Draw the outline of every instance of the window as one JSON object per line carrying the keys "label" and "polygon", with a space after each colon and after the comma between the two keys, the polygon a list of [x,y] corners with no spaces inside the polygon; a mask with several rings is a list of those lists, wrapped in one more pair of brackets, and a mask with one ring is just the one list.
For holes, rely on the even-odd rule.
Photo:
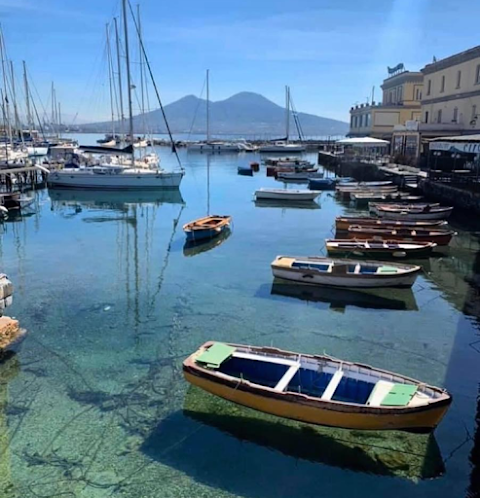
{"label": "window", "polygon": [[453,111],[453,120],[451,121],[456,122],[458,121],[458,109],[456,106]]}
{"label": "window", "polygon": [[476,119],[477,115],[477,107],[478,106],[474,105],[472,107],[472,114],[471,119],[474,120]]}
{"label": "window", "polygon": [[457,78],[456,89],[459,89],[461,85],[461,71],[458,71],[457,74]]}
{"label": "window", "polygon": [[427,110],[425,113],[425,123],[428,123],[429,116],[429,112]]}
{"label": "window", "polygon": [[475,84],[480,84],[480,63],[478,66],[477,64],[476,71],[476,75]]}
{"label": "window", "polygon": [[402,103],[403,101],[403,86],[401,86],[399,87],[398,98],[398,103]]}
{"label": "window", "polygon": [[441,123],[442,121],[442,109],[439,109],[437,112],[437,123]]}
{"label": "window", "polygon": [[359,126],[360,128],[363,127],[363,115],[360,115],[359,118]]}
{"label": "window", "polygon": [[370,123],[370,114],[365,114],[365,127],[368,127]]}
{"label": "window", "polygon": [[441,82],[441,86],[440,93],[443,93],[445,90],[445,75],[443,75],[442,78]]}
{"label": "window", "polygon": [[428,80],[427,87],[427,95],[430,95],[431,93],[432,88],[432,84],[431,80]]}
{"label": "window", "polygon": [[353,115],[351,116],[350,127],[353,128],[354,128],[354,117]]}

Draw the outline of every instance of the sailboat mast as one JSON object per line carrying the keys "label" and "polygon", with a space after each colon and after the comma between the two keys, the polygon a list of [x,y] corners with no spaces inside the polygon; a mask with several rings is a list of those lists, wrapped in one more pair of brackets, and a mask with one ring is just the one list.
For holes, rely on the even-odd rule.
{"label": "sailboat mast", "polygon": [[32,132],[33,128],[32,123],[32,116],[30,106],[30,97],[28,81],[25,61],[21,61],[23,62],[24,78],[24,82],[26,98],[27,116],[27,123],[29,130],[30,136],[32,139]]}
{"label": "sailboat mast", "polygon": [[8,94],[7,75],[5,65],[5,59],[6,55],[3,35],[3,31],[0,26],[0,54],[2,66],[3,79],[4,87],[4,102],[1,103],[5,106],[5,111],[4,111],[6,123],[7,125],[9,142],[11,143],[13,142],[12,131],[10,120],[10,114],[9,107]]}
{"label": "sailboat mast", "polygon": [[288,86],[285,87],[286,95],[286,139],[287,143],[289,142],[289,138],[290,120],[290,90]]}
{"label": "sailboat mast", "polygon": [[109,28],[109,24],[107,22],[106,27],[106,41],[107,57],[109,80],[109,89],[111,109],[112,132],[112,136],[115,137],[115,125],[114,120],[115,122],[114,109],[113,93],[112,78],[112,58],[110,42]]}
{"label": "sailboat mast", "polygon": [[61,133],[61,126],[62,122],[61,117],[61,105],[59,101],[58,103],[58,116],[57,114],[58,122],[58,126],[59,136]]}
{"label": "sailboat mast", "polygon": [[143,121],[143,134],[145,134],[145,116],[144,118],[145,108],[144,75],[143,67],[144,67],[143,55],[142,46],[142,34],[140,12],[140,6],[141,5],[137,4],[137,22],[138,30],[139,52],[139,59],[140,75],[141,97],[141,110]]}
{"label": "sailboat mast", "polygon": [[125,115],[124,117],[123,99],[121,71],[120,48],[120,42],[118,30],[117,18],[114,18],[116,40],[117,60],[118,80],[120,107],[120,120],[121,122],[120,131],[124,133],[124,123]]}
{"label": "sailboat mast", "polygon": [[210,141],[210,107],[209,86],[209,69],[207,69],[206,74],[206,127],[207,143],[211,142]]}
{"label": "sailboat mast", "polygon": [[[128,24],[126,2],[128,0],[122,0],[122,5],[124,26],[125,46],[126,59],[127,75],[128,99],[129,119],[129,133],[132,146],[134,142],[133,129],[133,119],[132,96],[132,89],[130,69],[130,57],[129,53],[128,32]],[[134,153],[132,152],[131,159],[131,163],[133,169],[134,166]]]}
{"label": "sailboat mast", "polygon": [[15,125],[17,137],[20,133],[20,137],[23,144],[23,135],[19,121],[18,109],[17,105],[16,94],[16,90],[14,72],[13,61],[10,61],[11,78],[12,86],[13,105]]}

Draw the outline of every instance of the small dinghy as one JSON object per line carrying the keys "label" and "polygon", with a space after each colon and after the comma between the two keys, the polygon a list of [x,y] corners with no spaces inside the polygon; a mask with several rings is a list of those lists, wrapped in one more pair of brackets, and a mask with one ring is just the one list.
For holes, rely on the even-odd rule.
{"label": "small dinghy", "polygon": [[238,167],[237,170],[238,175],[245,176],[253,176],[253,169],[249,167]]}
{"label": "small dinghy", "polygon": [[393,219],[426,220],[432,220],[445,219],[449,217],[453,211],[453,207],[443,207],[436,205],[430,205],[418,206],[414,205],[402,206],[390,206],[387,204],[377,204],[375,207],[375,212],[379,217]]}
{"label": "small dinghy", "polygon": [[279,172],[276,177],[280,180],[287,181],[291,180],[296,181],[302,181],[307,182],[311,179],[318,179],[323,178],[324,174],[323,172],[319,172],[315,170],[311,171],[293,172]]}
{"label": "small dinghy", "polygon": [[279,189],[273,189],[261,188],[255,192],[255,200],[278,200],[287,201],[313,201],[321,192],[309,190],[289,189],[291,190]]}
{"label": "small dinghy", "polygon": [[380,257],[391,256],[400,258],[413,257],[424,257],[430,255],[432,251],[437,245],[435,242],[407,242],[396,240],[389,240],[381,241],[373,239],[365,240],[337,239],[326,239],[325,243],[328,254],[339,255],[368,256]]}
{"label": "small dinghy", "polygon": [[398,287],[411,287],[415,281],[417,276],[421,270],[420,266],[405,265],[390,263],[386,264],[376,261],[362,261],[347,259],[338,259],[318,257],[300,257],[278,256],[271,264],[272,272],[274,277],[306,284],[351,288]]}
{"label": "small dinghy", "polygon": [[289,352],[270,347],[263,347],[207,342],[183,362],[184,377],[190,383],[212,394],[241,405],[280,417],[318,425],[361,430],[407,430],[419,432],[430,432],[439,424],[451,404],[451,397],[446,390],[426,384],[402,375],[371,367],[367,365],[340,360],[326,355],[312,355]]}
{"label": "small dinghy", "polygon": [[349,227],[354,225],[365,226],[369,226],[381,228],[398,228],[421,229],[426,230],[444,228],[448,223],[444,220],[421,221],[401,220],[394,220],[365,217],[358,217],[340,216],[335,218],[336,231],[347,231]]}
{"label": "small dinghy", "polygon": [[199,241],[213,238],[219,235],[224,231],[230,228],[231,220],[231,216],[217,215],[211,215],[193,221],[184,225],[183,229],[186,234],[187,240],[189,242]]}
{"label": "small dinghy", "polygon": [[380,228],[368,226],[366,227],[353,225],[348,228],[348,234],[349,238],[362,239],[394,239],[398,241],[433,242],[440,246],[445,246],[449,244],[452,238],[457,233],[449,230],[431,230],[400,228]]}
{"label": "small dinghy", "polygon": [[420,201],[424,198],[421,196],[415,196],[404,193],[399,192],[390,194],[379,194],[372,192],[374,193],[351,193],[350,198],[359,206],[367,205],[370,202],[392,203],[397,202],[407,202],[411,203]]}

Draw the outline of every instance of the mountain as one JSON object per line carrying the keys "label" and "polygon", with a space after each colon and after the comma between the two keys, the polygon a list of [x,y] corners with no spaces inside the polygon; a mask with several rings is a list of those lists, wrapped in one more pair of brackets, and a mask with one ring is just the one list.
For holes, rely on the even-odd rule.
{"label": "mountain", "polygon": [[[212,136],[224,134],[252,136],[257,135],[260,139],[264,136],[276,136],[281,137],[285,135],[285,108],[274,103],[261,95],[250,92],[242,92],[224,100],[210,103],[210,128]],[[206,130],[206,101],[192,95],[188,95],[164,107],[171,130],[175,133],[187,133],[191,130],[194,134],[204,134]],[[348,130],[348,123],[305,113],[297,113],[305,136],[345,135]],[[166,132],[161,109],[133,117],[135,133],[140,134],[145,132],[160,133]],[[82,126],[82,131],[99,132],[107,132],[111,130],[111,122],[87,124]],[[293,116],[290,121],[290,128],[292,135],[297,135]],[[145,122],[147,130],[143,130]],[[129,126],[125,122],[125,129]]]}

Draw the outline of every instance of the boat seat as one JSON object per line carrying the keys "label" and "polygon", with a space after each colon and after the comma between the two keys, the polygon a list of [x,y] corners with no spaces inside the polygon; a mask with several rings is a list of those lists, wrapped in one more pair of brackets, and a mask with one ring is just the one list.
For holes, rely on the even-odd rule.
{"label": "boat seat", "polygon": [[329,383],[321,397],[321,399],[326,401],[331,400],[331,399],[335,392],[340,382],[343,377],[344,373],[343,371],[339,369],[335,373],[331,379]]}
{"label": "boat seat", "polygon": [[295,375],[298,371],[300,367],[300,363],[296,363],[290,367],[277,384],[274,389],[275,391],[282,392],[285,390]]}
{"label": "boat seat", "polygon": [[369,397],[366,403],[366,405],[375,407],[379,407],[384,399],[388,394],[394,385],[394,383],[382,380],[379,380],[376,384]]}

